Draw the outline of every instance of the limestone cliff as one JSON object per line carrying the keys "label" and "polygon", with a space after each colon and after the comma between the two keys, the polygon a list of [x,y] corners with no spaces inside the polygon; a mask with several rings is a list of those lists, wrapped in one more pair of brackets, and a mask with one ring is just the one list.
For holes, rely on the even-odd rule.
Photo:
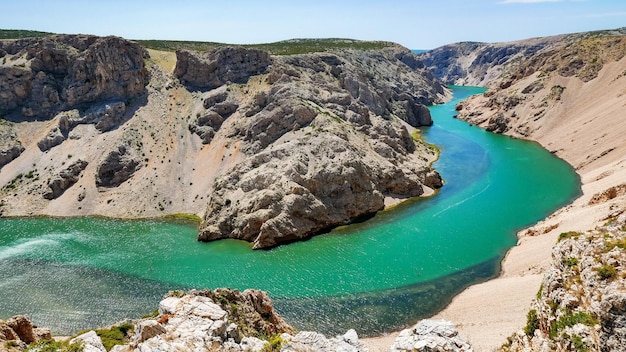
{"label": "limestone cliff", "polygon": [[69,350],[79,350],[101,352],[112,351],[119,352],[142,351],[208,351],[239,352],[282,351],[286,352],[307,351],[339,351],[352,352],[367,351],[360,342],[355,331],[350,329],[345,335],[332,338],[313,332],[295,332],[274,309],[271,300],[265,292],[254,290],[239,291],[227,289],[182,292],[178,291],[170,292],[159,304],[158,310],[153,316],[137,320],[130,320],[111,327],[82,333],[78,336],[59,342],[52,342],[48,329],[34,329],[26,316],[17,316],[5,322],[0,321],[0,351],[22,351],[30,344],[30,350],[62,351]]}
{"label": "limestone cliff", "polygon": [[623,351],[626,347],[626,294],[624,273],[626,269],[626,215],[608,219],[606,225],[587,232],[569,232],[561,234],[559,242],[552,250],[552,263],[545,277],[529,313],[527,326],[511,338],[509,344],[503,349],[509,351],[525,351],[530,349],[534,351]]}
{"label": "limestone cliff", "polygon": [[242,141],[241,149],[246,157],[226,174],[219,176],[213,186],[199,239],[237,238],[253,242],[255,248],[264,248],[308,237],[319,232],[374,213],[384,208],[385,197],[410,197],[424,194],[424,187],[431,189],[441,187],[441,178],[427,166],[435,157],[434,150],[422,143],[416,143],[407,130],[405,123],[414,127],[433,124],[428,111],[422,104],[433,103],[444,90],[439,86],[429,87],[424,76],[396,58],[405,52],[395,49],[381,52],[343,52],[276,57],[263,80],[247,87],[247,94],[221,90],[203,100],[208,112],[197,119],[194,129],[206,142],[212,136],[223,133]]}
{"label": "limestone cliff", "polygon": [[264,248],[307,237],[382,209],[386,202],[425,194],[442,185],[438,174],[429,167],[436,156],[435,150],[410,134],[413,127],[432,124],[426,105],[442,101],[447,93],[409,50],[389,43],[371,50],[339,49],[325,52],[278,56],[259,49],[223,45],[204,53],[180,49],[177,53],[146,50],[138,44],[120,38],[73,35],[55,35],[39,38],[0,41],[0,107],[2,142],[0,146],[0,213],[6,215],[101,215],[126,218],[149,217],[188,212],[204,218],[199,238],[203,240],[231,237],[253,241],[256,248]]}
{"label": "limestone cliff", "polygon": [[[581,242],[575,245],[579,249],[563,248],[574,245],[568,241],[561,242],[553,251],[571,251],[558,255],[557,270],[548,268],[549,248],[560,233],[581,232],[598,227],[626,212],[626,196],[623,185],[626,178],[626,144],[623,114],[626,74],[626,29],[573,34],[508,43],[486,44],[459,44],[437,49],[423,57],[427,65],[439,65],[436,75],[449,82],[479,84],[490,87],[486,93],[469,98],[457,106],[458,118],[493,132],[536,141],[574,167],[583,182],[581,198],[528,229],[520,232],[520,247],[512,250],[510,257],[516,258],[532,249],[536,257],[531,264],[510,263],[500,283],[545,273],[542,295],[543,306],[535,306],[536,314],[541,323],[535,339],[518,335],[511,349],[528,351],[559,350],[623,350],[623,344],[612,345],[601,341],[610,334],[619,337],[625,325],[619,314],[606,314],[600,311],[599,304],[611,311],[619,311],[602,302],[604,281],[593,280],[601,263],[616,266],[619,261],[611,261],[596,250],[601,246],[593,236],[580,236],[589,239],[583,251]],[[471,323],[480,328],[498,329],[493,316],[474,318]],[[509,319],[521,322],[525,317],[511,314]],[[584,253],[586,270],[574,262],[583,260]],[[498,289],[497,295],[507,295],[506,290]],[[592,264],[588,258],[595,258],[598,262]],[[509,309],[501,306],[500,311]]]}

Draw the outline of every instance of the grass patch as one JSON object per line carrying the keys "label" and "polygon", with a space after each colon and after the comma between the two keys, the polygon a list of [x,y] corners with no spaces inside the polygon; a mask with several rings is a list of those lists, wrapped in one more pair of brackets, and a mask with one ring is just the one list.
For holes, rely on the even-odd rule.
{"label": "grass patch", "polygon": [[585,312],[578,312],[573,314],[569,313],[561,317],[558,321],[551,325],[549,335],[552,340],[562,331],[567,327],[571,327],[577,324],[582,324],[588,326],[593,326],[599,322],[589,314]]}
{"label": "grass patch", "polygon": [[565,232],[560,234],[557,242],[559,242],[566,239],[572,238],[577,239],[581,234],[580,232],[572,231],[568,231],[570,232]]}
{"label": "grass patch", "polygon": [[160,310],[156,309],[150,314],[145,315],[141,318],[144,319],[151,319],[155,318],[159,316],[159,311]]}
{"label": "grass patch", "polygon": [[610,265],[602,265],[602,266],[596,269],[596,271],[601,280],[608,280],[613,278],[617,276],[617,272],[616,268]]}
{"label": "grass patch", "polygon": [[272,336],[264,346],[263,350],[261,351],[266,352],[271,352],[280,351],[285,342],[282,338],[281,335],[277,334],[277,335]]}
{"label": "grass patch", "polygon": [[231,46],[237,46],[268,51],[271,55],[292,55],[345,49],[364,50],[376,50],[394,45],[390,42],[380,41],[364,41],[349,39],[330,38],[328,39],[294,39],[272,43],[239,45],[211,42],[185,41],[153,40],[135,40],[147,49],[171,52],[182,49],[203,52],[210,51],[220,47]]}
{"label": "grass patch", "polygon": [[134,325],[129,323],[114,326],[109,329],[100,329],[96,330],[96,334],[100,337],[104,346],[107,351],[109,351],[116,345],[123,345],[128,342],[129,338],[129,334],[134,330]]}
{"label": "grass patch", "polygon": [[580,352],[585,352],[589,351],[589,347],[583,342],[582,337],[581,337],[577,335],[572,335],[571,338],[572,347],[574,347],[575,351]]}
{"label": "grass patch", "polygon": [[179,213],[171,214],[163,216],[162,218],[164,221],[177,223],[185,225],[189,225],[190,224],[194,226],[199,226],[202,222],[202,218],[195,214]]}
{"label": "grass patch", "polygon": [[580,262],[579,261],[577,258],[573,257],[570,257],[566,259],[564,264],[569,267],[571,267],[576,265]]}
{"label": "grass patch", "polygon": [[84,350],[84,346],[80,343],[74,343],[70,344],[69,341],[42,340],[40,341],[29,345],[26,351],[39,352],[79,352]]}
{"label": "grass patch", "polygon": [[615,241],[607,241],[605,245],[606,249],[606,252],[608,252],[614,249],[615,248],[626,249],[626,238],[623,238],[623,239]]}
{"label": "grass patch", "polygon": [[29,30],[22,30],[4,29],[0,29],[0,39],[19,39],[23,38],[42,37],[54,34],[53,33],[37,31]]}
{"label": "grass patch", "polygon": [[532,337],[534,336],[536,330],[539,329],[539,321],[537,316],[537,312],[534,308],[527,313],[527,323],[525,327],[524,328],[524,332],[527,336]]}

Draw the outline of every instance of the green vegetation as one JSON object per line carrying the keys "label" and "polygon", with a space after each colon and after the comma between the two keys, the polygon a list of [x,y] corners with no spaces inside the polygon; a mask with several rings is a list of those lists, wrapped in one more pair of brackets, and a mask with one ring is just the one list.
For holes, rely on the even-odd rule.
{"label": "green vegetation", "polygon": [[96,330],[96,334],[100,337],[104,346],[107,351],[109,351],[116,345],[122,345],[128,342],[129,332],[132,332],[134,328],[133,324],[126,323],[118,326],[114,326],[109,329],[100,329]]}
{"label": "green vegetation", "polygon": [[195,214],[179,213],[174,213],[176,214],[171,214],[163,216],[162,218],[164,221],[187,225],[200,226],[198,225],[202,222],[202,218]]}
{"label": "green vegetation", "polygon": [[571,231],[569,232],[565,232],[560,234],[557,242],[559,242],[562,240],[568,239],[569,238],[573,238],[577,239],[581,234],[580,232]]}
{"label": "green vegetation", "polygon": [[573,257],[570,257],[565,260],[565,265],[569,267],[571,267],[576,265],[580,262],[579,261],[577,258]]}
{"label": "green vegetation", "polygon": [[28,30],[14,30],[0,29],[0,39],[15,39],[35,37],[41,37],[51,35],[54,33]]}
{"label": "green vegetation", "polygon": [[617,274],[617,272],[616,268],[610,265],[602,265],[602,266],[596,269],[596,271],[601,280],[606,280],[614,278]]}
{"label": "green vegetation", "polygon": [[626,238],[622,238],[624,239],[613,241],[607,241],[605,245],[606,249],[606,252],[608,252],[614,249],[615,248],[626,249]]}
{"label": "green vegetation", "polygon": [[159,316],[159,311],[160,310],[156,309],[151,313],[143,316],[142,319],[151,319],[155,318]]}
{"label": "green vegetation", "polygon": [[280,350],[284,343],[285,342],[279,334],[272,336],[264,346],[263,350],[261,351],[268,352],[280,351]]}
{"label": "green vegetation", "polygon": [[572,347],[574,347],[575,351],[580,352],[585,352],[589,351],[589,347],[583,342],[581,337],[577,335],[572,335],[571,337]]}
{"label": "green vegetation", "polygon": [[558,321],[551,325],[549,335],[552,340],[562,331],[567,327],[571,327],[577,324],[581,324],[589,326],[593,326],[599,322],[589,314],[585,312],[578,312],[573,314],[569,313],[561,317]]}
{"label": "green vegetation", "polygon": [[525,327],[524,328],[524,332],[527,336],[531,337],[534,336],[535,330],[539,329],[539,321],[537,316],[537,312],[534,308],[527,313],[527,323]]}
{"label": "green vegetation", "polygon": [[149,49],[164,51],[175,51],[181,49],[191,50],[203,52],[210,51],[219,47],[232,46],[239,46],[249,48],[264,50],[269,52],[274,55],[290,55],[329,51],[341,49],[370,50],[380,49],[394,45],[390,42],[378,41],[363,41],[348,39],[329,38],[331,39],[294,39],[272,43],[239,45],[234,45],[222,43],[190,41],[145,40],[137,40],[141,45]]}
{"label": "green vegetation", "polygon": [[42,340],[41,340],[39,342],[31,344],[25,351],[50,352],[78,352],[83,351],[84,347],[81,343],[76,343],[70,344],[69,341]]}

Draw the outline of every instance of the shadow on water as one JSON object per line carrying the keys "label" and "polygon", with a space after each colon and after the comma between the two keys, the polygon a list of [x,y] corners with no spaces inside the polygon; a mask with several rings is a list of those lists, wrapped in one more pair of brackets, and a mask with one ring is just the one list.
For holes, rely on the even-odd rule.
{"label": "shadow on water", "polygon": [[426,282],[392,289],[338,296],[286,298],[273,298],[275,307],[286,320],[299,330],[314,330],[329,335],[343,334],[347,330],[352,328],[358,331],[360,336],[374,336],[404,328],[424,318],[431,316],[440,311],[451,302],[452,298],[459,293],[466,287],[494,277],[499,273],[501,256],[447,276]]}

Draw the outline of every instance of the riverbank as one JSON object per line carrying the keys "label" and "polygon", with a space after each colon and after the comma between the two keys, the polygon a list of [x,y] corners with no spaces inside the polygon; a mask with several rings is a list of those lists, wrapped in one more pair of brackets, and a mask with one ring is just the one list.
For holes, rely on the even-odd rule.
{"label": "riverbank", "polygon": [[[623,84],[618,84],[625,79],[621,74],[626,66],[626,58],[603,66],[596,79],[585,83],[574,77],[557,77],[545,87],[556,85],[563,87],[564,95],[549,116],[550,120],[530,131],[528,138],[538,142],[547,149],[552,151],[575,168],[581,179],[582,195],[571,204],[557,211],[538,223],[518,233],[518,244],[510,250],[503,261],[501,274],[495,279],[469,287],[460,294],[442,311],[432,318],[454,321],[462,335],[468,339],[476,351],[493,351],[506,342],[506,338],[526,324],[526,315],[539,288],[545,271],[550,263],[552,249],[560,233],[571,231],[584,231],[602,224],[626,211],[626,194],[623,190],[626,177],[626,142],[622,137],[626,131],[626,123],[623,118]],[[475,96],[463,103],[466,116],[479,116],[489,113],[488,96]],[[388,350],[397,334],[362,340],[374,352]],[[535,76],[531,76],[514,85],[511,89],[525,87],[531,83]],[[533,103],[530,101],[518,107],[520,120],[524,121],[524,109]],[[513,129],[506,133],[516,135]],[[469,122],[476,123],[472,118],[468,118]],[[542,99],[538,93],[536,99]]]}

